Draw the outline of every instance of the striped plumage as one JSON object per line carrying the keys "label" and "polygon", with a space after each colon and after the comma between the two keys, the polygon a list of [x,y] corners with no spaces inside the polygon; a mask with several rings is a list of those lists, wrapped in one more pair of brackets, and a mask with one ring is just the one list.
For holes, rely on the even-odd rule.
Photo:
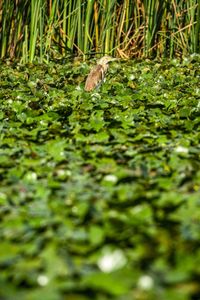
{"label": "striped plumage", "polygon": [[92,68],[86,80],[85,87],[85,91],[89,91],[88,92],[93,90],[99,86],[101,84],[105,77],[105,75],[108,69],[108,63],[111,61],[116,59],[109,56],[104,56],[99,60],[97,65]]}

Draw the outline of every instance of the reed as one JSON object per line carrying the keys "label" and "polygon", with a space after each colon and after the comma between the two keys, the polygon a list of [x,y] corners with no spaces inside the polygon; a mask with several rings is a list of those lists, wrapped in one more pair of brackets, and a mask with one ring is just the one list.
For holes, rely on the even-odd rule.
{"label": "reed", "polygon": [[29,59],[32,63],[35,55],[37,39],[38,38],[39,26],[38,26],[41,15],[39,14],[41,13],[40,8],[41,4],[41,0],[31,0],[31,7],[30,26],[30,30],[29,49]]}
{"label": "reed", "polygon": [[102,55],[106,53],[125,58],[136,57],[170,57],[186,55],[196,52],[200,53],[200,7],[199,0],[174,0],[170,1],[156,0],[86,0],[0,0],[0,52],[1,58],[20,59],[23,63],[36,61],[46,62],[55,57],[62,57],[68,55],[68,53],[75,55],[81,55],[85,58],[92,55]]}

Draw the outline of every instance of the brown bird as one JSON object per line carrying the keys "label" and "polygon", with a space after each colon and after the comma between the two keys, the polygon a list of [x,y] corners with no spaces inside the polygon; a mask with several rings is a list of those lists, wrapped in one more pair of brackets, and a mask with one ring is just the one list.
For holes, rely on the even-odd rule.
{"label": "brown bird", "polygon": [[86,80],[85,87],[85,91],[91,91],[98,87],[103,81],[105,77],[105,75],[108,69],[108,64],[111,60],[112,61],[117,59],[109,56],[104,56],[98,61],[97,65],[92,68]]}

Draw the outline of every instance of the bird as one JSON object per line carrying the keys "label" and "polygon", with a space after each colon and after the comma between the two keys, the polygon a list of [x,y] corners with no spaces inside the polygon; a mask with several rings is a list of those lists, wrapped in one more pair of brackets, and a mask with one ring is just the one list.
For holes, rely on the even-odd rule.
{"label": "bird", "polygon": [[109,66],[108,63],[117,59],[107,55],[99,59],[98,63],[92,68],[88,76],[87,77],[85,84],[85,91],[89,92],[94,90],[94,89],[99,87],[102,82],[103,82],[107,71]]}

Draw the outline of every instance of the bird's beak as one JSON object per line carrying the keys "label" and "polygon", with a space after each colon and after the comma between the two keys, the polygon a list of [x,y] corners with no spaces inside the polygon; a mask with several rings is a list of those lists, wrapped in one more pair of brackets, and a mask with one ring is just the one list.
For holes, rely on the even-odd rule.
{"label": "bird's beak", "polygon": [[115,58],[111,57],[109,60],[109,62],[115,61],[119,61],[119,58]]}

